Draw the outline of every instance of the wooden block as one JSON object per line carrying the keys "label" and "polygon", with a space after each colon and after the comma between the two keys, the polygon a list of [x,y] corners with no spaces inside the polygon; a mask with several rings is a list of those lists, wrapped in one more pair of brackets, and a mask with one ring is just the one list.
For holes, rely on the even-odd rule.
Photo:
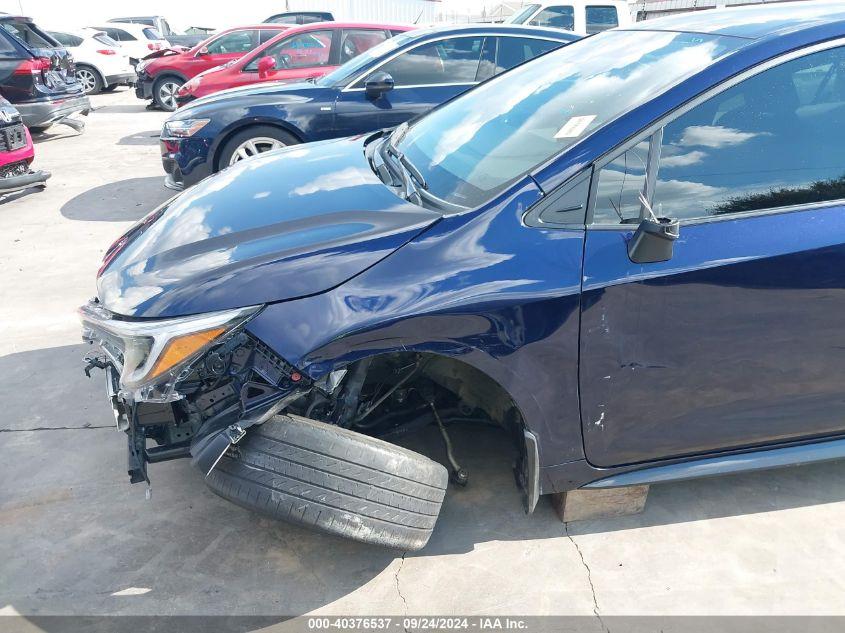
{"label": "wooden block", "polygon": [[639,485],[618,488],[596,489],[579,489],[563,493],[552,494],[552,502],[562,522],[603,519],[639,514],[644,509],[650,485]]}

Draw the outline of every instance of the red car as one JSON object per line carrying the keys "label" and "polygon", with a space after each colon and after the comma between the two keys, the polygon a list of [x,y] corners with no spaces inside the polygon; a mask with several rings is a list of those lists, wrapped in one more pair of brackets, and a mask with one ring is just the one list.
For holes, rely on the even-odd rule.
{"label": "red car", "polygon": [[146,100],[153,99],[159,107],[172,112],[177,106],[175,98],[176,92],[180,86],[200,73],[235,60],[264,43],[268,43],[282,32],[290,28],[288,24],[262,24],[254,26],[245,26],[228,29],[212,36],[188,50],[167,49],[148,56],[137,65],[138,80],[136,86],[136,96]]}
{"label": "red car", "polygon": [[46,181],[50,177],[50,173],[45,171],[34,172],[29,168],[34,158],[34,149],[29,130],[23,125],[19,112],[4,98],[0,96],[0,196],[32,187],[44,186]]}
{"label": "red car", "polygon": [[236,61],[200,74],[183,85],[177,92],[177,102],[181,105],[195,99],[222,90],[255,83],[280,80],[289,81],[305,80],[322,76],[367,50],[401,32],[412,30],[414,26],[404,26],[377,24],[325,22],[294,26]]}

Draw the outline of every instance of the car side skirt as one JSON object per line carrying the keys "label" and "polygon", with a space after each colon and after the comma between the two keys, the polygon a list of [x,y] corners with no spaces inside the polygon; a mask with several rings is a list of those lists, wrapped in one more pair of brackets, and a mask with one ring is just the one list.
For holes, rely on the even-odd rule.
{"label": "car side skirt", "polygon": [[585,459],[542,469],[543,493],[556,492],[577,488],[598,489],[663,483],[750,472],[836,460],[845,458],[845,438],[840,436],[828,440],[786,445],[686,459],[669,463],[665,462],[626,466],[617,468],[603,469],[592,467]]}

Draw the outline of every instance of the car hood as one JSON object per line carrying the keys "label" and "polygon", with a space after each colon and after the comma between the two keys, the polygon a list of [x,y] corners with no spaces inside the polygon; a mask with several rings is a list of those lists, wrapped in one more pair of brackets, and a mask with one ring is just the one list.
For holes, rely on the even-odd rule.
{"label": "car hood", "polygon": [[359,137],[292,147],[240,162],[188,189],[136,225],[107,251],[107,263],[98,280],[98,297],[107,309],[119,314],[138,317],[171,317],[281,301],[319,293],[337,286],[386,257],[438,220],[439,214],[408,203],[383,184],[371,170],[364,154],[365,139]]}

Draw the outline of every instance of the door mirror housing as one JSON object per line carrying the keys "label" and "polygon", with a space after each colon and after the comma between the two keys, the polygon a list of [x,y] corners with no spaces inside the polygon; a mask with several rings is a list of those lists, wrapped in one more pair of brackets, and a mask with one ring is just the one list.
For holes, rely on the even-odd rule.
{"label": "door mirror housing", "polygon": [[388,72],[379,71],[368,77],[365,83],[365,88],[367,96],[372,99],[378,98],[393,89],[395,84],[393,77]]}
{"label": "door mirror housing", "polygon": [[628,257],[634,263],[654,263],[670,260],[673,256],[673,246],[679,235],[679,220],[670,218],[643,218],[628,244]]}
{"label": "door mirror housing", "polygon": [[209,54],[209,50],[206,46],[202,46],[197,52],[195,56],[198,57],[204,56]]}
{"label": "door mirror housing", "polygon": [[257,64],[257,68],[260,75],[265,75],[275,69],[275,59],[271,56],[264,56],[259,59]]}

